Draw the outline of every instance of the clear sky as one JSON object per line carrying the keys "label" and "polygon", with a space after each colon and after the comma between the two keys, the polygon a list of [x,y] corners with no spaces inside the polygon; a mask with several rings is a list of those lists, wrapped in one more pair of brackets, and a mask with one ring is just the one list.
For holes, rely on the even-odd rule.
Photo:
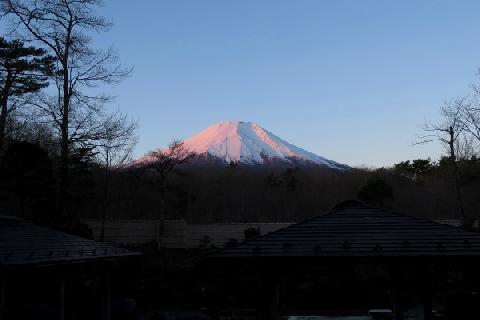
{"label": "clear sky", "polygon": [[477,74],[480,63],[480,1],[405,1],[237,0],[169,0],[106,0],[102,12],[116,23],[110,32],[95,39],[98,46],[114,45],[118,49],[123,63],[135,67],[131,77],[112,90],[118,97],[114,105],[140,121],[140,141],[136,150],[137,157],[152,149],[165,146],[174,138],[184,139],[221,120],[253,121],[291,143],[331,159],[351,165],[383,166],[409,159],[424,157],[438,158],[442,148],[436,144],[424,146],[412,146],[423,122],[438,119],[438,110],[444,100],[468,93],[470,84],[480,82]]}

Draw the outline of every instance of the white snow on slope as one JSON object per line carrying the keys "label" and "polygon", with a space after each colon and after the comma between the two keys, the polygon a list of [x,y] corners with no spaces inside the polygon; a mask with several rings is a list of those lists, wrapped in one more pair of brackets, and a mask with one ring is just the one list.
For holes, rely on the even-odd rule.
{"label": "white snow on slope", "polygon": [[254,165],[257,164],[263,164],[267,161],[280,161],[292,163],[296,161],[310,163],[337,169],[344,169],[349,167],[322,157],[295,146],[283,140],[256,124],[251,122],[229,121],[225,121],[216,124],[208,128],[196,135],[184,141],[184,144],[187,149],[198,154],[206,154],[223,159],[227,164],[231,161]]}

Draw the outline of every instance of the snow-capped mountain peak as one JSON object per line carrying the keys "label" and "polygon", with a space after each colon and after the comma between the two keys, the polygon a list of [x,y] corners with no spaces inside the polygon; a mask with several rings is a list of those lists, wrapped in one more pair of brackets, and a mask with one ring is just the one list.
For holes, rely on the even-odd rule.
{"label": "snow-capped mountain peak", "polygon": [[251,165],[262,165],[272,162],[276,163],[299,164],[325,166],[330,168],[339,169],[346,169],[348,166],[337,163],[295,146],[281,139],[257,124],[249,122],[233,121],[225,121],[215,124],[196,135],[184,141],[186,149],[199,155],[206,155],[220,159],[227,163],[233,162]]}

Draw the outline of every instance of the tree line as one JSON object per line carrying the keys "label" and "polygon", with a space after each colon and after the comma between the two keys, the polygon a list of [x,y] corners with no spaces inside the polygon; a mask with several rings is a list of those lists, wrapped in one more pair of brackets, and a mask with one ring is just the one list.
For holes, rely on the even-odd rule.
{"label": "tree line", "polygon": [[[367,169],[354,169],[347,171],[340,171],[321,168],[281,168],[266,170],[260,170],[239,166],[211,167],[180,166],[168,176],[160,188],[158,172],[145,167],[134,167],[123,170],[116,175],[112,184],[112,204],[108,220],[123,219],[184,219],[193,224],[228,222],[297,222],[328,211],[340,202],[351,199],[358,199],[374,206],[381,207],[402,213],[430,219],[452,219],[461,221],[454,191],[454,179],[449,158],[445,157],[436,162],[426,159],[401,162],[389,168]],[[475,159],[461,161],[461,178],[463,191],[465,215],[473,221],[479,218],[480,162]],[[100,218],[98,201],[89,201],[88,209],[84,213],[86,218]]]}

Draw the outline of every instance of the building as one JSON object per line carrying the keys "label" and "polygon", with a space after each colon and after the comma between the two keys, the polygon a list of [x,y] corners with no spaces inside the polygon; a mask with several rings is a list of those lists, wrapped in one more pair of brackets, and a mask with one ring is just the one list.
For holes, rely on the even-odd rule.
{"label": "building", "polygon": [[[112,271],[123,261],[127,261],[140,255],[131,251],[75,236],[26,222],[14,217],[0,216],[0,320],[28,318],[35,313],[39,318],[48,317],[61,320],[70,318],[79,313],[86,312],[90,308],[99,318],[110,319],[110,308],[112,277]],[[89,300],[88,294],[78,298],[80,293],[78,288],[85,288],[84,283],[89,283],[94,296],[98,295],[101,299],[95,307],[84,305],[79,300]]]}
{"label": "building", "polygon": [[[404,274],[407,269],[417,280],[411,289],[423,298],[424,319],[433,319],[432,306],[433,287],[432,280],[432,265],[438,266],[454,263],[461,265],[478,266],[480,255],[480,234],[465,231],[451,226],[371,207],[357,201],[348,201],[338,205],[328,213],[259,237],[236,246],[217,251],[208,257],[209,262],[227,268],[247,264],[259,274],[259,297],[263,300],[258,306],[258,314],[261,319],[279,319],[282,299],[279,288],[285,279],[293,274],[301,272],[301,267],[308,266],[322,273],[322,266],[329,265],[341,268],[358,264],[383,265],[388,272],[393,300],[391,306],[397,319],[404,319],[404,303],[407,293],[404,283]],[[346,281],[338,282],[337,286],[343,286],[346,293],[350,283]],[[374,289],[375,284],[363,289],[367,292]]]}

